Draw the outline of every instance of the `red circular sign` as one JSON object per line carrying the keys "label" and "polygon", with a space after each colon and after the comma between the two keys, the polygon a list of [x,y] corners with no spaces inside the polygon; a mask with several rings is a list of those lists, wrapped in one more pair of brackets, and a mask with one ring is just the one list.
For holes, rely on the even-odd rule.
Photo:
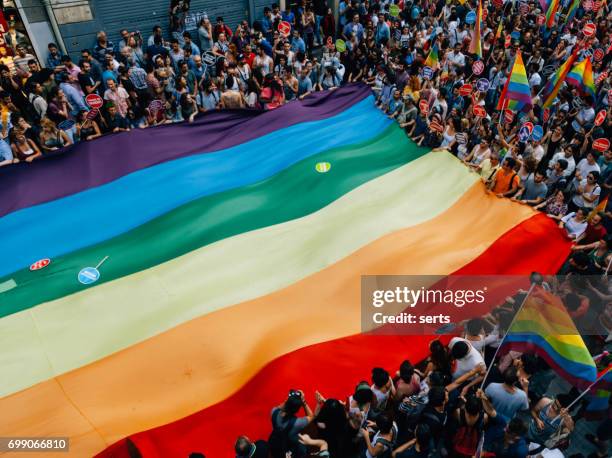
{"label": "red circular sign", "polygon": [[289,22],[285,21],[281,21],[278,26],[278,30],[283,36],[288,37],[291,32],[291,25]]}
{"label": "red circular sign", "polygon": [[486,110],[480,105],[476,105],[473,107],[473,111],[476,116],[483,118],[487,116]]}
{"label": "red circular sign", "polygon": [[594,123],[596,126],[600,126],[603,123],[607,116],[607,113],[605,109],[601,109],[603,110],[600,110],[595,118]]}
{"label": "red circular sign", "polygon": [[85,98],[86,103],[93,109],[98,109],[102,107],[103,105],[103,99],[97,94],[91,93],[93,94],[88,94]]}
{"label": "red circular sign", "polygon": [[473,73],[476,75],[481,75],[484,70],[484,63],[480,60],[476,61],[475,61],[472,66]]}
{"label": "red circular sign", "polygon": [[594,150],[601,152],[603,152],[607,151],[610,147],[610,141],[606,138],[600,138],[594,141],[592,146]]}
{"label": "red circular sign", "polygon": [[429,111],[429,105],[427,101],[423,99],[419,101],[419,107],[422,113],[426,115]]}
{"label": "red circular sign", "polygon": [[599,48],[598,48],[594,50],[593,55],[594,60],[598,62],[602,60],[604,56],[604,52],[603,49]]}
{"label": "red circular sign", "polygon": [[49,258],[44,258],[34,263],[29,267],[30,271],[34,271],[39,270],[48,266],[51,262]]}
{"label": "red circular sign", "polygon": [[584,26],[583,30],[583,34],[587,37],[590,37],[594,35],[596,30],[596,26],[594,23],[590,22],[589,22]]}
{"label": "red circular sign", "polygon": [[514,113],[510,110],[506,109],[505,111],[504,109],[504,116],[505,120],[507,123],[511,123],[513,121],[514,117]]}
{"label": "red circular sign", "polygon": [[468,96],[470,93],[471,95],[472,89],[473,89],[471,84],[467,84],[462,85],[459,90],[459,94],[462,96]]}

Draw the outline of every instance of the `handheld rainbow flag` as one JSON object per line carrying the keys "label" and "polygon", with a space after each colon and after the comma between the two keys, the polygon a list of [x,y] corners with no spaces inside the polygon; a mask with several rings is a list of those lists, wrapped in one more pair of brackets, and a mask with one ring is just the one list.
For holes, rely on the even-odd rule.
{"label": "handheld rainbow flag", "polygon": [[560,4],[560,0],[551,0],[547,10],[545,24],[547,28],[551,28],[555,22],[556,14]]}
{"label": "handheld rainbow flag", "polygon": [[573,0],[569,7],[568,11],[567,11],[565,20],[564,24],[566,24],[572,21],[576,13],[579,6],[580,6],[580,1],[582,0]]}
{"label": "handheld rainbow flag", "polygon": [[590,212],[588,216],[588,220],[589,220],[595,215],[598,213],[603,212],[605,211],[608,201],[609,196],[607,196],[602,200],[601,200],[597,206]]}
{"label": "handheld rainbow flag", "polygon": [[561,86],[575,61],[578,54],[577,50],[575,50],[570,57],[555,73],[545,86],[542,91],[543,108],[547,108],[551,106],[559,91]]}
{"label": "handheld rainbow flag", "polygon": [[612,412],[610,409],[610,399],[612,387],[612,364],[608,352],[605,352],[592,358],[601,368],[604,362],[603,368],[598,373],[598,381],[590,391],[587,398],[588,402],[584,415],[587,421],[598,421],[607,418]]}
{"label": "handheld rainbow flag", "polygon": [[483,56],[482,51],[481,28],[482,18],[482,8],[481,1],[479,0],[476,19],[475,26],[469,48],[469,52],[476,55],[478,60],[482,60]]}
{"label": "handheld rainbow flag", "polygon": [[428,66],[435,70],[439,65],[438,47],[437,44],[434,44],[427,58],[424,63],[425,66]]}
{"label": "handheld rainbow flag", "polygon": [[567,75],[566,80],[568,84],[572,84],[584,93],[589,94],[594,98],[596,91],[593,76],[591,59],[588,58],[575,65]]}
{"label": "handheld rainbow flag", "polygon": [[[584,414],[586,420],[593,421],[603,420],[609,416],[610,404],[610,399],[611,393],[609,389],[595,387],[592,390],[588,398],[589,401]],[[603,375],[602,381],[606,381],[608,383],[612,383],[612,366],[606,369],[607,372]]]}
{"label": "handheld rainbow flag", "polygon": [[497,110],[508,109],[516,111],[522,111],[526,112],[530,110],[533,105],[530,88],[525,68],[520,51],[518,50],[510,76],[508,78],[498,101]]}
{"label": "handheld rainbow flag", "polygon": [[586,387],[597,379],[596,365],[575,325],[561,300],[557,297],[540,287],[535,287],[516,316],[515,320],[504,339],[502,346],[504,351],[515,350],[535,353],[541,357],[561,376],[576,386]]}
{"label": "handheld rainbow flag", "polygon": [[499,22],[496,32],[494,40],[496,42],[501,37],[503,29],[504,16],[502,16]]}

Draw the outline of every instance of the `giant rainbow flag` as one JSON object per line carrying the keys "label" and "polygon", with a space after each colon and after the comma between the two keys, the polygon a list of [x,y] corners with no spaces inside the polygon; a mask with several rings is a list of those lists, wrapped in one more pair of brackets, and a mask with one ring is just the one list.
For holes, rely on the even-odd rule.
{"label": "giant rainbow flag", "polygon": [[[283,402],[289,388],[302,388],[312,403],[315,388],[328,397],[344,398],[376,365],[394,370],[405,357],[417,361],[426,355],[430,336],[360,335],[360,279],[362,274],[526,274],[532,271],[554,273],[569,252],[569,241],[547,216],[487,192],[481,181],[452,155],[415,146],[396,124],[376,109],[368,87],[353,84],[332,92],[318,93],[270,112],[234,111],[209,113],[190,124],[172,125],[112,135],[68,148],[63,155],[0,170],[0,410],[1,436],[70,436],[70,456],[128,457],[127,443],[146,457],[172,457],[200,451],[211,457],[230,457],[235,436],[268,437],[270,408]],[[42,269],[29,270],[33,262],[47,258],[52,262]],[[99,279],[89,270],[78,280],[81,270],[98,267]]]}

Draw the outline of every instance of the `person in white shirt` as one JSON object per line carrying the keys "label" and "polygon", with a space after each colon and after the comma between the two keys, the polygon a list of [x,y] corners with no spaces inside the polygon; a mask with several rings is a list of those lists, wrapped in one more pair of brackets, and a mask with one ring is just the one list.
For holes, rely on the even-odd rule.
{"label": "person in white shirt", "polygon": [[580,109],[573,120],[571,125],[575,132],[580,133],[586,130],[593,121],[595,117],[595,111],[593,107],[593,98],[589,95],[587,95],[584,100],[585,100],[585,106]]}
{"label": "person in white shirt", "polygon": [[253,61],[253,65],[254,69],[261,69],[262,74],[266,75],[272,72],[274,63],[271,57],[266,54],[263,47],[257,47],[257,54]]}
{"label": "person in white shirt", "polygon": [[527,146],[525,152],[532,157],[535,158],[538,163],[541,161],[545,154],[545,150],[539,141],[531,140]]}
{"label": "person in white shirt", "polygon": [[454,46],[454,50],[450,52],[446,55],[447,64],[449,68],[449,71],[458,68],[462,68],[465,64],[465,56],[461,52],[461,44],[459,43]]}
{"label": "person in white shirt", "polygon": [[561,159],[567,160],[567,167],[564,171],[564,176],[568,177],[574,173],[576,166],[575,160],[573,155],[576,145],[567,145],[563,150],[554,154],[549,163],[549,169],[553,169],[556,163]]}
{"label": "person in white shirt", "polygon": [[576,179],[579,181],[586,178],[589,173],[595,171],[599,173],[600,172],[600,168],[596,161],[598,160],[594,152],[588,152],[586,158],[584,158],[577,164],[576,169]]}
{"label": "person in white shirt", "polygon": [[580,208],[576,211],[568,214],[562,218],[559,224],[559,228],[564,228],[567,232],[569,237],[575,240],[576,239],[585,232],[588,224],[586,220],[587,214],[587,210]]}
{"label": "person in white shirt", "polygon": [[460,23],[453,29],[449,29],[449,42],[454,49],[458,44],[461,45],[463,44],[463,40],[467,37],[468,31],[464,29],[464,25]]}
{"label": "person in white shirt", "polygon": [[449,347],[450,351],[455,363],[452,372],[452,379],[455,380],[465,374],[473,370],[478,366],[485,366],[483,356],[472,346],[470,342],[465,339],[458,337],[456,337],[450,340]]}
{"label": "person in white shirt", "polygon": [[529,83],[530,87],[533,91],[534,88],[539,88],[540,85],[542,81],[542,79],[539,73],[538,68],[538,63],[534,63],[528,66],[530,74],[532,75],[529,77]]}

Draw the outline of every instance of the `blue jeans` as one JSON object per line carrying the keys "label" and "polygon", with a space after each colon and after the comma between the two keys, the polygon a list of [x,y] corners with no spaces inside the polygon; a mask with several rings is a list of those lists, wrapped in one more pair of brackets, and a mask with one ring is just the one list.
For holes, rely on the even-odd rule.
{"label": "blue jeans", "polygon": [[322,44],[322,38],[320,32],[320,24],[324,17],[323,16],[315,15],[315,38],[318,43]]}

